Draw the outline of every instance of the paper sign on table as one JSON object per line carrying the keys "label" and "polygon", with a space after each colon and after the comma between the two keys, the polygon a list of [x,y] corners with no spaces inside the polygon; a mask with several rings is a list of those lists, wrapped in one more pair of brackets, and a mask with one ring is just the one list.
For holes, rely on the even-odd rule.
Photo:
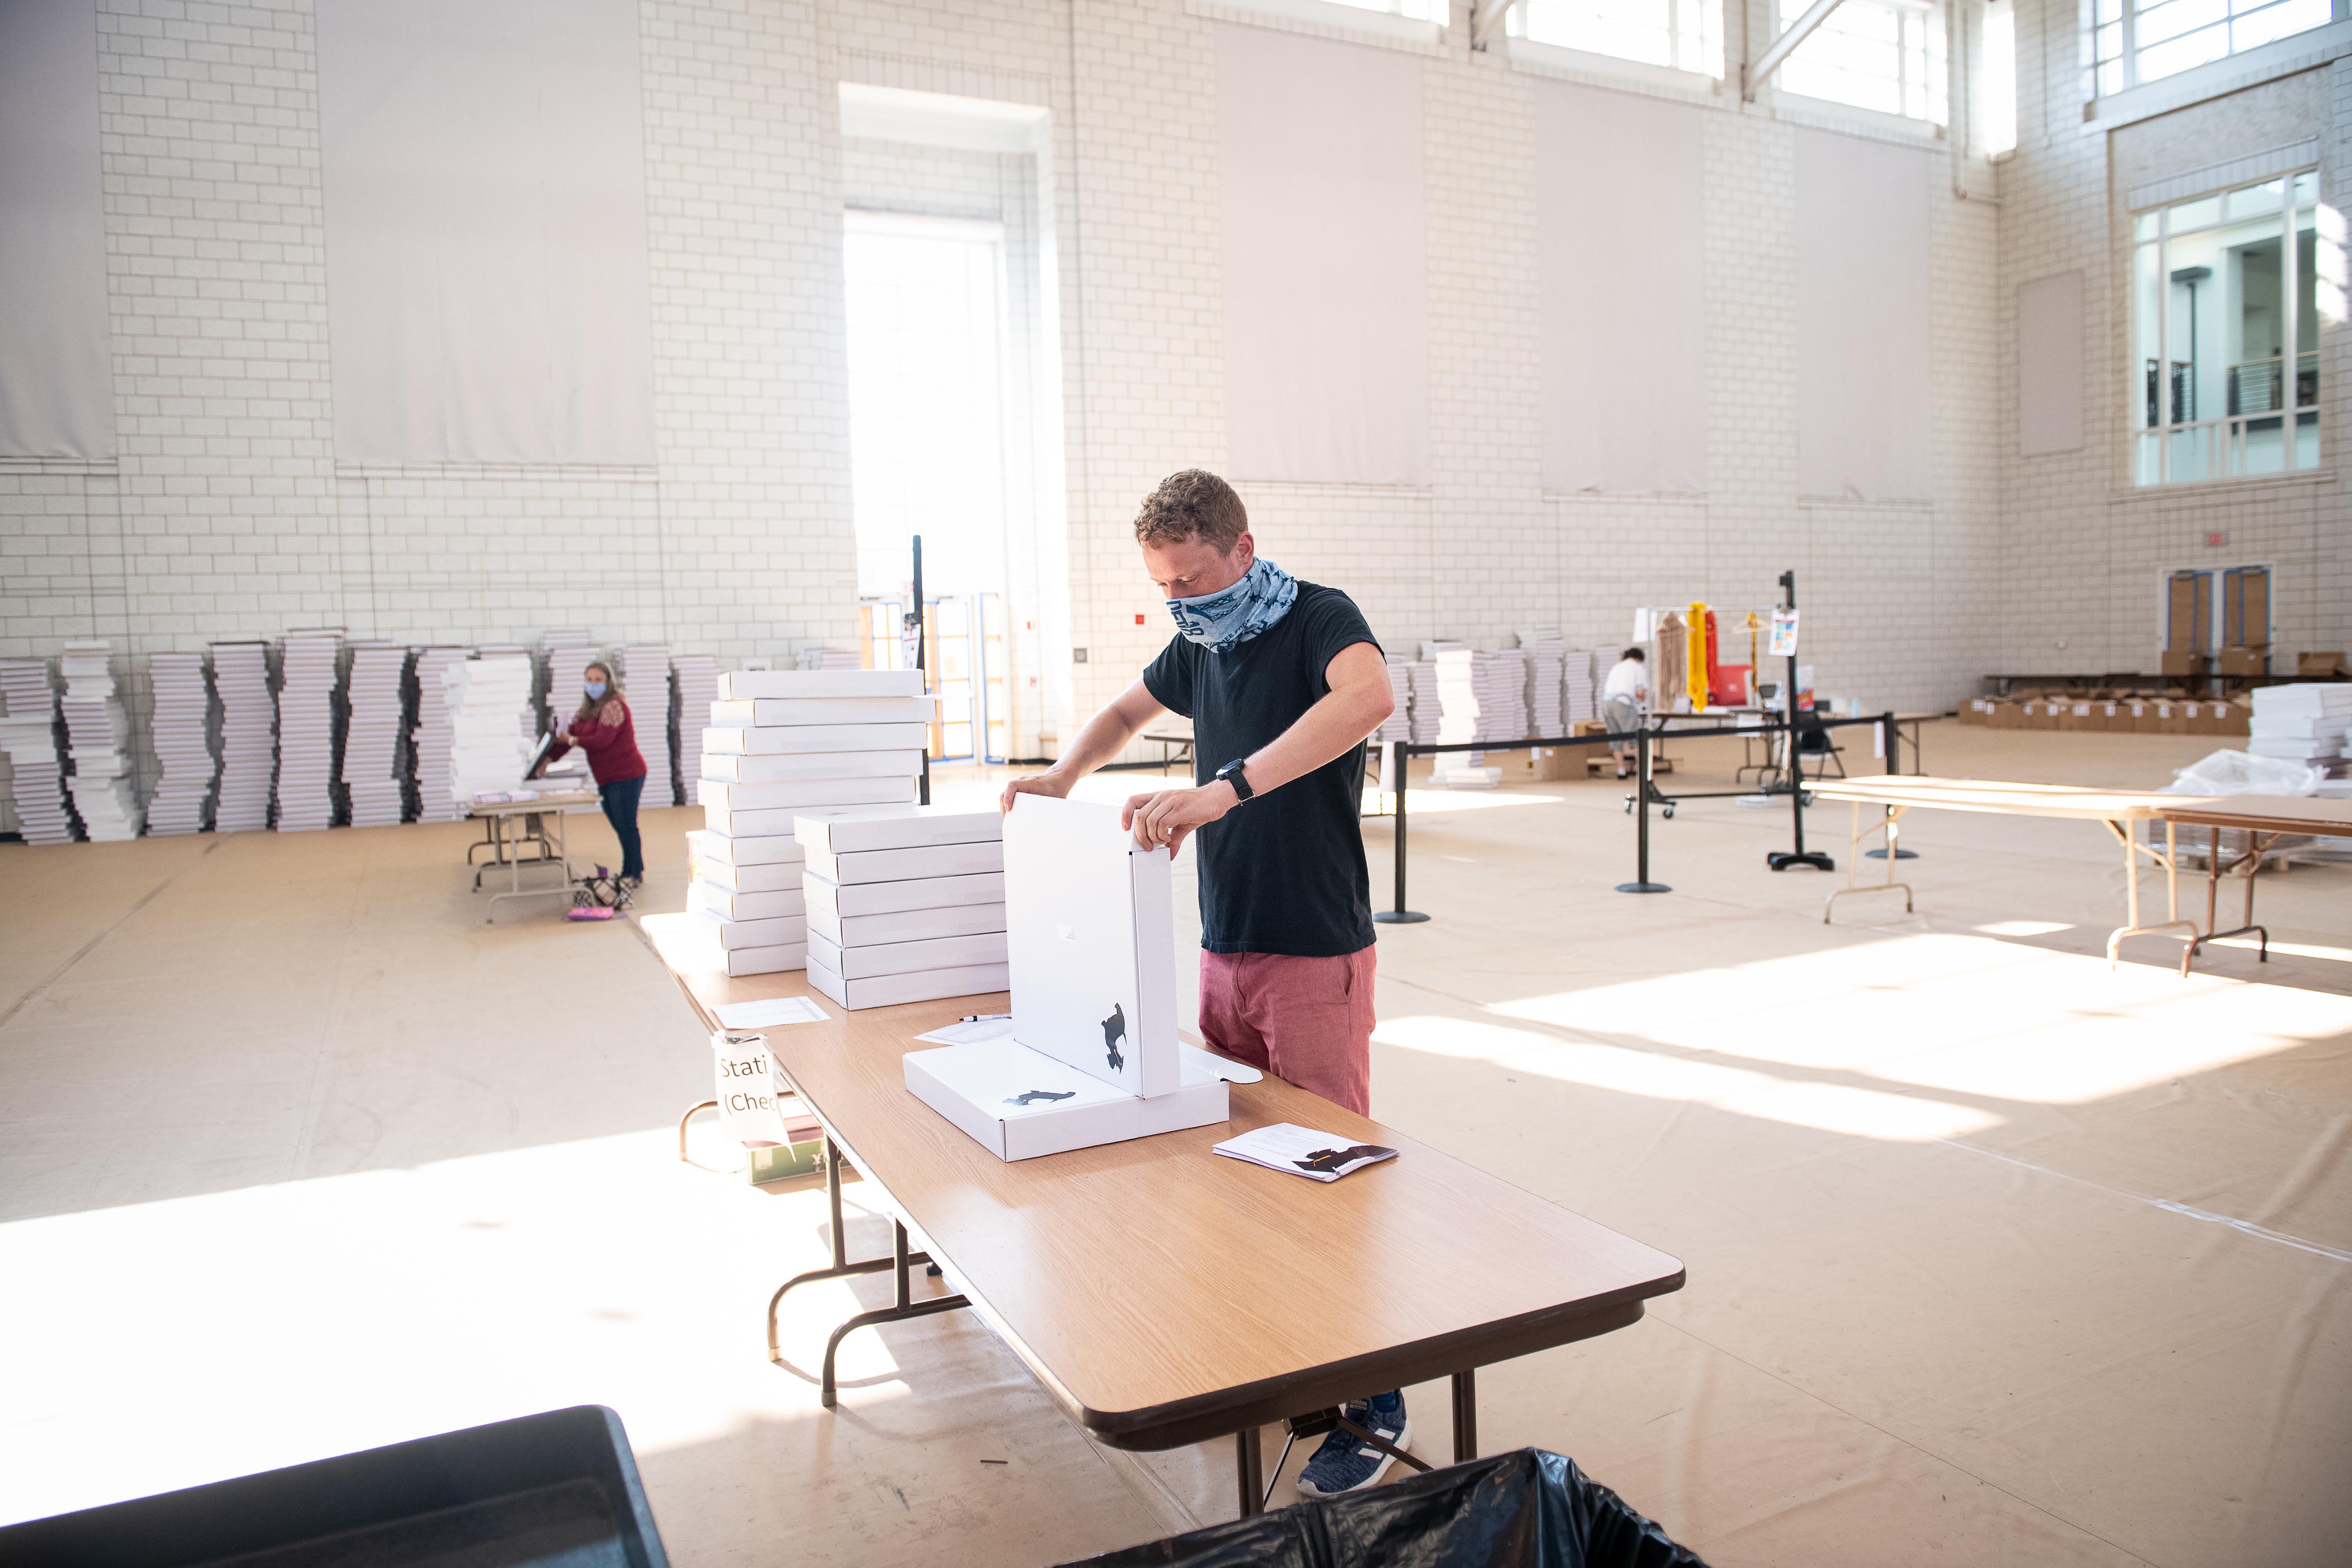
{"label": "paper sign on table", "polygon": [[970,1045],[1004,1037],[1013,1034],[1013,1023],[1008,1015],[963,1020],[919,1035],[915,1038],[920,1041],[950,1046]]}
{"label": "paper sign on table", "polygon": [[773,998],[718,1005],[714,1010],[721,1025],[730,1030],[752,1030],[805,1023],[825,1022],[828,1016],[821,1006],[806,996]]}
{"label": "paper sign on table", "polygon": [[1335,1135],[1288,1123],[1275,1123],[1214,1145],[1213,1152],[1326,1184],[1367,1165],[1396,1158],[1399,1151],[1384,1146],[1350,1142]]}

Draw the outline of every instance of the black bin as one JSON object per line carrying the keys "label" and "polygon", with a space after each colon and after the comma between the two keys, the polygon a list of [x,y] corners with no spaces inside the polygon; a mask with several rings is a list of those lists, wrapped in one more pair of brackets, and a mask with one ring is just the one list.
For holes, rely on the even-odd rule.
{"label": "black bin", "polygon": [[238,1568],[667,1568],[667,1561],[619,1416],[605,1406],[579,1406],[500,1422],[154,1496],[0,1528],[0,1563],[14,1568],[198,1568],[236,1558]]}
{"label": "black bin", "polygon": [[1297,1505],[1086,1560],[1100,1568],[1706,1568],[1700,1558],[1669,1540],[1659,1527],[1559,1454],[1530,1448],[1432,1471],[1392,1485]]}

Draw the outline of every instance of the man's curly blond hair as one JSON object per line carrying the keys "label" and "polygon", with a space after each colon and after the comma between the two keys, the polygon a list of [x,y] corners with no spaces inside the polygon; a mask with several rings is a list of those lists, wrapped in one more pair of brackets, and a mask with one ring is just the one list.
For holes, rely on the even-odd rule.
{"label": "man's curly blond hair", "polygon": [[1191,468],[1168,477],[1142,504],[1134,526],[1139,545],[1176,543],[1197,538],[1215,547],[1221,554],[1229,554],[1249,525],[1244,504],[1228,483],[1206,470]]}

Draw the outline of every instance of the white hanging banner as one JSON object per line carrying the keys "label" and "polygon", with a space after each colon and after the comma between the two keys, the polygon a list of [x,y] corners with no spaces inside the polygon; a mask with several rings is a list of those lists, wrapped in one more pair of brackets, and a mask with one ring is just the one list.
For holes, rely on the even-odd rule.
{"label": "white hanging banner", "polygon": [[725,1133],[747,1148],[769,1148],[791,1142],[779,1106],[773,1069],[763,1036],[733,1036],[722,1031],[710,1037],[716,1060],[716,1096]]}

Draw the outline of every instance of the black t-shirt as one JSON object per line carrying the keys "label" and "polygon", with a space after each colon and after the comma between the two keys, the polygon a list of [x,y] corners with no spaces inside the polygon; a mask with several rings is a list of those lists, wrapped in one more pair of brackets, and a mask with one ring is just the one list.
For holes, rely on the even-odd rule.
{"label": "black t-shirt", "polygon": [[[1328,956],[1353,953],[1373,943],[1368,872],[1360,825],[1363,766],[1361,747],[1353,747],[1336,759],[1279,788],[1251,798],[1196,833],[1203,948],[1213,952]],[[1226,762],[1247,757],[1279,736],[1330,689],[1324,674],[1332,658],[1353,643],[1378,643],[1357,607],[1344,592],[1300,581],[1294,605],[1275,626],[1220,655],[1178,635],[1144,671],[1144,685],[1160,705],[1194,721],[1196,783],[1206,784]]]}

